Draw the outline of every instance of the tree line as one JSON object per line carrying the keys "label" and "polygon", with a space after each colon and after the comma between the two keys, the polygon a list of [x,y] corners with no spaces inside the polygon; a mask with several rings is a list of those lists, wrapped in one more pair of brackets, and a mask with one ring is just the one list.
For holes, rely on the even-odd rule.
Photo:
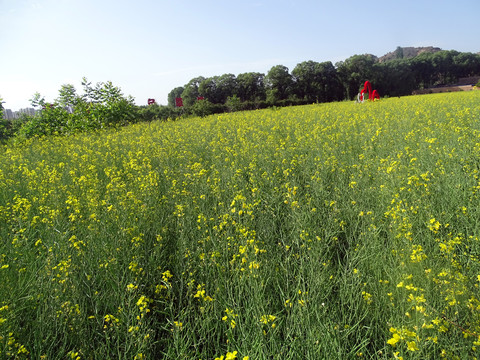
{"label": "tree line", "polygon": [[[459,78],[480,75],[480,54],[451,51],[426,52],[411,58],[404,58],[402,48],[398,47],[394,54],[396,58],[386,61],[381,61],[376,56],[369,54],[352,56],[335,64],[329,61],[324,62],[306,61],[300,63],[290,72],[286,66],[280,65],[273,66],[267,73],[249,72],[236,75],[230,74],[208,77],[195,77],[183,86],[175,88],[168,94],[168,106],[155,104],[146,106],[135,106],[133,98],[124,96],[120,89],[110,82],[93,84],[84,78],[82,82],[83,94],[78,94],[73,85],[67,84],[61,87],[58,98],[48,103],[38,92],[31,100],[32,106],[42,110],[34,116],[24,115],[13,121],[4,119],[0,110],[0,140],[5,140],[12,137],[22,139],[44,135],[69,133],[125,125],[140,121],[167,120],[191,115],[200,116],[229,111],[249,110],[277,106],[285,106],[348,100],[354,99],[367,79],[382,97],[409,95],[415,90],[427,88],[438,85],[455,83]],[[177,107],[176,98],[182,98],[183,106]]]}
{"label": "tree line", "polygon": [[382,96],[399,96],[412,94],[413,91],[443,84],[455,83],[459,78],[480,75],[480,55],[455,51],[440,51],[433,53],[426,52],[412,58],[404,58],[400,47],[395,51],[396,59],[381,62],[376,56],[369,54],[353,56],[334,65],[329,61],[325,62],[305,61],[300,63],[290,72],[286,66],[280,65],[273,66],[266,75],[258,72],[252,72],[235,75],[227,74],[205,78],[201,76],[190,80],[186,85],[173,89],[168,96],[168,106],[175,107],[175,98],[181,97],[185,106],[194,106],[200,96],[214,105],[223,105],[228,108],[237,107],[248,109],[271,106],[350,100],[356,96],[365,81],[369,80]]}

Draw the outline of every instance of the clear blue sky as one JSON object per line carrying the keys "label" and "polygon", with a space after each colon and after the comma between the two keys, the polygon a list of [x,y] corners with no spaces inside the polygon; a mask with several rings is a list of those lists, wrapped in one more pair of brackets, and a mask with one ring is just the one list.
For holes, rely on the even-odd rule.
{"label": "clear blue sky", "polygon": [[356,54],[371,53],[379,57],[399,46],[435,46],[443,49],[470,52],[480,52],[480,0],[439,0],[369,1],[333,0],[329,1],[257,0],[230,1],[222,0],[159,0],[155,1],[137,0],[0,0],[0,95],[5,101],[5,107],[15,110],[29,106],[29,100],[37,90],[50,101],[55,99],[62,84],[73,84],[81,94],[81,80],[84,75],[93,83],[111,81],[122,89],[125,95],[132,95],[138,104],[146,104],[148,98],[154,98],[161,104],[167,104],[167,94],[175,87],[182,86],[196,76],[213,76],[228,73],[261,72],[266,74],[271,67],[279,64],[287,66],[291,70],[299,63],[306,60],[338,62]]}

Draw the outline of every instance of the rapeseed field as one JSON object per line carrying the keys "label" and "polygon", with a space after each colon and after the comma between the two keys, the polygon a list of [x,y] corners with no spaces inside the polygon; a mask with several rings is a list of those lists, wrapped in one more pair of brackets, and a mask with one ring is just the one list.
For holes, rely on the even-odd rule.
{"label": "rapeseed field", "polygon": [[156,122],[90,134],[33,139],[21,145],[1,148],[0,157],[0,359],[310,359],[479,359],[480,353],[480,91],[386,99],[362,104],[347,102],[233,113],[169,122]]}

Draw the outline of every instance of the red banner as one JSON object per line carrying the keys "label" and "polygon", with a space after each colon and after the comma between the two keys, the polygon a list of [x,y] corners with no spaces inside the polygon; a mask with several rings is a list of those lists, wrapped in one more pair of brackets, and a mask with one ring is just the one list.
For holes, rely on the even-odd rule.
{"label": "red banner", "polygon": [[152,105],[155,104],[155,99],[153,99],[149,98],[148,101],[148,105]]}
{"label": "red banner", "polygon": [[178,98],[175,98],[176,107],[182,107],[183,105],[183,99],[180,97],[176,97]]}
{"label": "red banner", "polygon": [[204,100],[204,97],[203,96],[199,96],[198,98],[197,96],[197,101],[202,100]]}

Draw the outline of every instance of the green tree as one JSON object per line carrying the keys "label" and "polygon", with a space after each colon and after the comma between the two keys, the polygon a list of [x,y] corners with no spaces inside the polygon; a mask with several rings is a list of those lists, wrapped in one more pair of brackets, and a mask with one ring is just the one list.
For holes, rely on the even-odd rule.
{"label": "green tree", "polygon": [[239,111],[242,109],[242,104],[241,100],[237,95],[233,95],[228,97],[225,104],[228,110],[232,112]]}
{"label": "green tree", "polygon": [[397,96],[408,95],[412,93],[412,91],[416,89],[415,77],[411,69],[409,61],[402,59],[396,59],[382,63],[378,63],[374,65],[374,70],[376,75],[375,88],[382,96],[388,95],[391,96]]}
{"label": "green tree", "polygon": [[398,45],[395,51],[395,59],[403,59],[404,57],[404,55],[403,48],[399,46]]}
{"label": "green tree", "polygon": [[81,99],[78,95],[74,86],[75,85],[69,84],[64,84],[59,91],[59,97],[55,101],[63,107],[69,107],[73,108],[74,106],[78,104],[78,102],[82,100]]}
{"label": "green tree", "polygon": [[279,101],[288,99],[293,93],[293,85],[294,85],[292,76],[291,76],[287,67],[282,65],[278,65],[271,68],[265,77],[266,99],[270,104],[275,104]]}
{"label": "green tree", "polygon": [[433,54],[432,58],[432,62],[435,70],[436,80],[436,84],[447,84],[456,82],[457,78],[456,80],[454,65],[454,57],[460,53],[456,51],[440,51]]}
{"label": "green tree", "polygon": [[256,72],[249,72],[247,73],[239,74],[237,77],[237,94],[242,102],[248,101],[253,102],[258,101],[262,101],[266,99],[266,93],[264,80],[266,75]]}
{"label": "green tree", "polygon": [[218,76],[213,76],[215,77],[210,77],[205,79],[199,84],[198,91],[205,99],[212,103],[220,103],[220,100],[218,88]]}
{"label": "green tree", "polygon": [[224,104],[229,96],[233,96],[237,91],[237,83],[235,75],[231,74],[223,74],[225,75],[210,77],[205,79],[200,83],[199,88],[199,93],[203,96],[209,101],[215,104]]}
{"label": "green tree", "polygon": [[93,87],[91,82],[88,81],[86,77],[83,77],[81,83],[84,89],[84,93],[82,96],[82,100],[85,102],[95,103],[100,101],[99,97],[100,87],[101,86],[98,82],[96,87]]}
{"label": "green tree", "polygon": [[469,77],[477,75],[480,75],[480,54],[475,54],[468,52],[463,52],[453,56],[453,60],[455,68],[455,75],[457,78],[464,77]]}
{"label": "green tree", "polygon": [[343,99],[343,88],[339,78],[337,70],[333,64],[330,61],[319,63],[320,71],[324,84],[325,97],[325,101],[329,102],[334,101],[338,101]]}
{"label": "green tree", "polygon": [[177,87],[170,91],[168,95],[168,106],[173,107],[177,106],[176,105],[176,98],[181,97],[184,90],[184,88],[182,85],[181,87]]}
{"label": "green tree", "polygon": [[35,109],[40,109],[44,107],[45,107],[46,103],[44,96],[43,96],[38,92],[36,92],[29,101],[30,101],[32,107],[37,108]]}
{"label": "green tree", "polygon": [[234,74],[223,74],[218,78],[217,83],[218,90],[220,99],[219,103],[224,104],[229,96],[230,97],[238,93],[237,92],[238,85],[237,84],[237,80]]}
{"label": "green tree", "polygon": [[[123,94],[120,88],[113,85],[111,81],[105,82],[107,83],[99,82],[94,86],[84,77],[82,81],[82,85],[84,88],[84,93],[82,97],[83,100],[89,103],[109,104],[113,103],[126,99]],[[69,86],[68,91],[73,91]]]}
{"label": "green tree", "polygon": [[[99,83],[102,85],[100,89],[100,96],[99,96],[102,103],[112,103],[119,102],[125,99],[127,99],[124,95],[119,87],[113,85],[111,81],[107,81],[106,83]],[[130,98],[132,101],[133,103],[133,98]]]}
{"label": "green tree", "polygon": [[318,63],[310,60],[311,61],[305,61],[296,65],[296,66],[292,71],[293,78],[295,83],[295,93],[300,99],[304,99],[310,102],[318,101],[318,97],[321,90],[322,82],[321,75],[318,70]]}
{"label": "green tree", "polygon": [[348,99],[353,99],[358,93],[360,88],[363,87],[364,82],[368,80],[373,84],[376,82],[374,70],[374,64],[378,62],[378,58],[376,56],[369,54],[363,55],[354,55],[344,61],[336,63],[339,78],[344,88],[344,96]]}
{"label": "green tree", "polygon": [[183,102],[184,106],[192,106],[198,100],[196,99],[200,96],[199,89],[199,84],[206,79],[202,76],[200,76],[190,80],[184,87],[184,89],[181,96],[183,98]]}
{"label": "green tree", "polygon": [[415,88],[418,89],[427,88],[433,85],[436,77],[436,72],[432,61],[433,53],[423,53],[413,58],[408,60],[410,67],[412,73],[415,79]]}
{"label": "green tree", "polygon": [[312,61],[305,61],[297,65],[292,72],[295,82],[295,92],[298,98],[303,99],[309,102],[326,102],[340,99],[342,90],[341,85],[338,79],[336,70],[331,62],[326,62],[320,63]]}

